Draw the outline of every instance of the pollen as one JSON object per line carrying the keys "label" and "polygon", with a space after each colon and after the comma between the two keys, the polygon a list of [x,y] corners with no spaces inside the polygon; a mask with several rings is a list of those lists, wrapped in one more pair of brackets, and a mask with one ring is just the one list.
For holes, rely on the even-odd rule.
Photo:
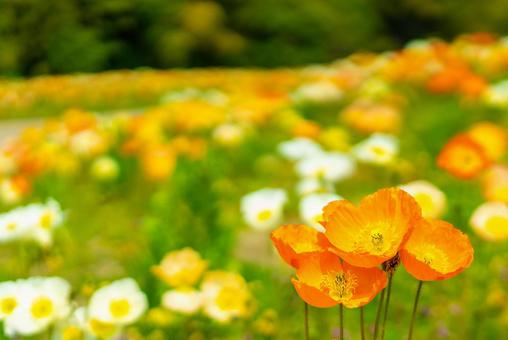
{"label": "pollen", "polygon": [[46,318],[50,316],[53,312],[54,308],[53,303],[49,298],[45,297],[41,297],[34,301],[34,302],[31,307],[31,313],[34,318],[39,319]]}
{"label": "pollen", "polygon": [[382,233],[378,231],[373,231],[370,236],[370,240],[374,250],[379,252],[382,251],[383,246],[384,242],[384,238]]}
{"label": "pollen", "polygon": [[358,280],[355,275],[348,271],[349,272],[343,272],[331,274],[326,275],[321,282],[321,289],[327,289],[331,298],[340,303],[347,301],[353,296],[355,289],[358,285]]}
{"label": "pollen", "polygon": [[126,299],[117,299],[111,301],[109,307],[112,316],[116,318],[121,318],[126,316],[129,314],[131,307],[129,301]]}

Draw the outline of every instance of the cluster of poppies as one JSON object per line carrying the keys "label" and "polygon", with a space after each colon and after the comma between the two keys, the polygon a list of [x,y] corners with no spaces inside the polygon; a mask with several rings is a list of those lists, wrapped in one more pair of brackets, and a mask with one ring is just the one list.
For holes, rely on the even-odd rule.
{"label": "cluster of poppies", "polygon": [[418,203],[406,192],[397,188],[385,188],[363,198],[358,206],[346,200],[332,201],[324,207],[321,223],[325,231],[322,233],[308,226],[294,224],[281,226],[272,232],[271,238],[282,259],[297,270],[292,282],[299,296],[309,305],[322,308],[340,305],[349,308],[362,307],[372,301],[388,284],[400,261],[412,276],[421,281],[430,281],[448,279],[458,274],[470,265],[473,259],[473,249],[467,236],[452,225],[444,221],[423,218]]}

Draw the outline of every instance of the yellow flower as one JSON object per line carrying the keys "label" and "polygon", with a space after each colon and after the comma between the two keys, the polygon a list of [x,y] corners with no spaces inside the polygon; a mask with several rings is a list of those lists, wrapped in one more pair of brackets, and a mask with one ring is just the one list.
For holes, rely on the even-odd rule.
{"label": "yellow flower", "polygon": [[170,252],[166,254],[159,265],[152,267],[152,272],[159,278],[169,285],[175,287],[188,286],[192,286],[197,283],[203,273],[206,269],[208,265],[207,261],[203,260],[199,253],[188,247],[180,250]]}
{"label": "yellow flower", "polygon": [[244,318],[250,315],[252,308],[252,296],[244,279],[241,275],[229,272],[221,271],[214,271],[206,273],[201,286],[204,305],[204,313],[211,318],[219,322],[226,323],[235,318]]}

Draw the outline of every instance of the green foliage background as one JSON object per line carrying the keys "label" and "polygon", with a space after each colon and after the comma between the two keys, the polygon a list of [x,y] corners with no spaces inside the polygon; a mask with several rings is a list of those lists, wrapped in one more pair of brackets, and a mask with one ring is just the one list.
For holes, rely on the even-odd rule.
{"label": "green foliage background", "polygon": [[329,61],[359,50],[379,51],[399,47],[411,39],[433,36],[448,38],[467,32],[488,31],[503,35],[508,33],[508,4],[506,0],[492,0],[488,2],[477,0],[322,0],[305,1],[297,0],[220,0],[212,1],[160,0],[0,0],[0,75],[33,75],[51,73],[90,72],[112,69],[148,66],[158,68],[208,66],[241,66],[252,65],[270,67]]}

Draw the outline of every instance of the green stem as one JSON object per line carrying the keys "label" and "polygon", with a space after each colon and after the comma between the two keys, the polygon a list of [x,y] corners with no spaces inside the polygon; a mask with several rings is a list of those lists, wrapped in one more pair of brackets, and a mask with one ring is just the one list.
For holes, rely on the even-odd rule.
{"label": "green stem", "polygon": [[360,324],[361,340],[365,340],[364,322],[364,306],[360,307]]}
{"label": "green stem", "polygon": [[389,273],[388,276],[388,284],[387,289],[386,302],[384,307],[383,324],[382,322],[381,332],[380,336],[381,335],[380,339],[383,340],[384,338],[385,329],[388,311],[391,293],[391,292],[393,273]]}
{"label": "green stem", "polygon": [[344,309],[343,304],[340,304],[340,338],[338,339],[343,340],[344,340],[344,319],[343,321],[344,315]]}
{"label": "green stem", "polygon": [[373,340],[376,340],[377,338],[378,333],[379,329],[379,323],[382,309],[383,309],[384,300],[386,289],[383,289],[378,303],[376,315],[375,324],[374,329]]}
{"label": "green stem", "polygon": [[309,326],[308,305],[305,301],[304,303],[304,322],[305,334],[305,338],[306,340],[310,340],[309,330]]}
{"label": "green stem", "polygon": [[414,323],[416,316],[417,309],[420,295],[422,286],[423,285],[423,281],[419,281],[414,303],[413,308],[411,320],[409,329],[408,340],[410,340],[412,339]]}

